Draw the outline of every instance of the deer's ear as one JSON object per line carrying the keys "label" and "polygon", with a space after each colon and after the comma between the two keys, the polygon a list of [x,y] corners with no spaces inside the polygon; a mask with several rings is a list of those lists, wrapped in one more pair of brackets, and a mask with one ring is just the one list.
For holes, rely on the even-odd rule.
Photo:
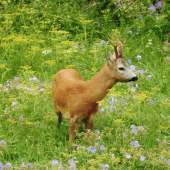
{"label": "deer's ear", "polygon": [[113,57],[110,51],[108,51],[107,56],[107,60],[113,61]]}
{"label": "deer's ear", "polygon": [[114,60],[116,59],[115,54],[114,52],[113,56],[110,51],[108,51],[107,56],[107,65],[112,65]]}

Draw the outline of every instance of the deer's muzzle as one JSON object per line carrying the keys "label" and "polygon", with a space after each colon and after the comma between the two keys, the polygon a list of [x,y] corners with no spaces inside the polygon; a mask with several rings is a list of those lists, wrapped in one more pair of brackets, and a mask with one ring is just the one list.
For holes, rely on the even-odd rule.
{"label": "deer's muzzle", "polygon": [[138,79],[137,75],[136,77],[134,77],[129,81],[137,81]]}

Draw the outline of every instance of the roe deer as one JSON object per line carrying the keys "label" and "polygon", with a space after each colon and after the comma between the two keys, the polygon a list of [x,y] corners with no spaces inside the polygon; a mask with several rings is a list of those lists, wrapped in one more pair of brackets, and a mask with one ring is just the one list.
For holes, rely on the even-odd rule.
{"label": "roe deer", "polygon": [[91,79],[85,82],[82,77],[76,70],[72,69],[63,69],[57,72],[54,79],[53,86],[53,102],[55,111],[58,116],[59,127],[63,116],[70,118],[69,135],[69,143],[73,142],[75,137],[77,128],[82,121],[85,125],[86,131],[93,128],[93,119],[98,110],[98,104],[97,102],[102,100],[106,95],[108,93],[108,89],[112,88],[117,82],[124,82],[135,81],[139,78],[135,75],[129,67],[124,60],[123,55],[123,47],[124,43],[122,43],[116,36],[116,39],[120,45],[119,51],[116,45],[108,38],[111,43],[114,47],[115,51],[113,56],[109,50],[107,56],[106,63],[97,74]]}

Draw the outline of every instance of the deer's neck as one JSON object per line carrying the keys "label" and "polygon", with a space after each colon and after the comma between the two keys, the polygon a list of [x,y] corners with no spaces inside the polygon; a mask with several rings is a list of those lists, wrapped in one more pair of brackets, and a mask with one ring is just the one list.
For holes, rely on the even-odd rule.
{"label": "deer's neck", "polygon": [[90,101],[95,102],[100,101],[105,97],[108,92],[108,90],[112,88],[115,85],[116,81],[114,78],[109,76],[108,72],[107,68],[108,70],[106,63],[97,74],[97,75],[92,78],[91,80],[87,81],[87,85],[88,89],[87,88],[88,94],[88,98],[89,96]]}

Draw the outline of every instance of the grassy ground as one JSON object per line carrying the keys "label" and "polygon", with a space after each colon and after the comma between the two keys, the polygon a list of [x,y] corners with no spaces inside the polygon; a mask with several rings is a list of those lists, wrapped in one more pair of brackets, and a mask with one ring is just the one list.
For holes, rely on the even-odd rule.
{"label": "grassy ground", "polygon": [[[129,11],[134,9],[136,13],[132,25],[129,18],[126,22],[120,18],[119,27],[106,18],[109,17],[109,10],[102,11],[103,21],[100,26],[100,20],[88,18],[87,12],[82,6],[83,12],[79,6],[72,8],[66,3],[56,3],[52,1],[32,1],[27,3],[16,1],[0,1],[0,51],[1,55],[0,60],[0,75],[1,73],[0,86],[0,169],[79,169],[83,170],[112,169],[134,170],[153,169],[170,169],[170,87],[170,83],[169,38],[168,31],[165,35],[161,27],[167,14],[165,7],[166,5],[165,0],[163,6],[157,8],[155,12],[148,9],[152,4],[145,4],[141,9],[135,7],[137,1],[121,1],[121,8],[117,6],[120,2],[115,2],[116,13],[125,14],[128,3]],[[95,118],[94,125],[94,130],[89,137],[85,134],[83,124],[79,128],[79,132],[73,145],[68,147],[69,124],[69,120],[64,117],[60,130],[57,127],[57,118],[53,109],[51,92],[54,74],[59,70],[65,68],[74,68],[87,80],[93,77],[105,63],[107,51],[114,52],[113,48],[107,40],[107,35],[113,39],[116,33],[121,41],[127,40],[124,47],[124,57],[131,67],[135,68],[134,72],[138,75],[138,81],[134,83],[123,84],[119,83],[112,88],[109,93],[100,104],[99,111]],[[164,9],[164,13],[159,11]],[[77,18],[74,17],[77,12]],[[160,32],[157,31],[159,26]],[[141,2],[138,2],[139,7]]]}

